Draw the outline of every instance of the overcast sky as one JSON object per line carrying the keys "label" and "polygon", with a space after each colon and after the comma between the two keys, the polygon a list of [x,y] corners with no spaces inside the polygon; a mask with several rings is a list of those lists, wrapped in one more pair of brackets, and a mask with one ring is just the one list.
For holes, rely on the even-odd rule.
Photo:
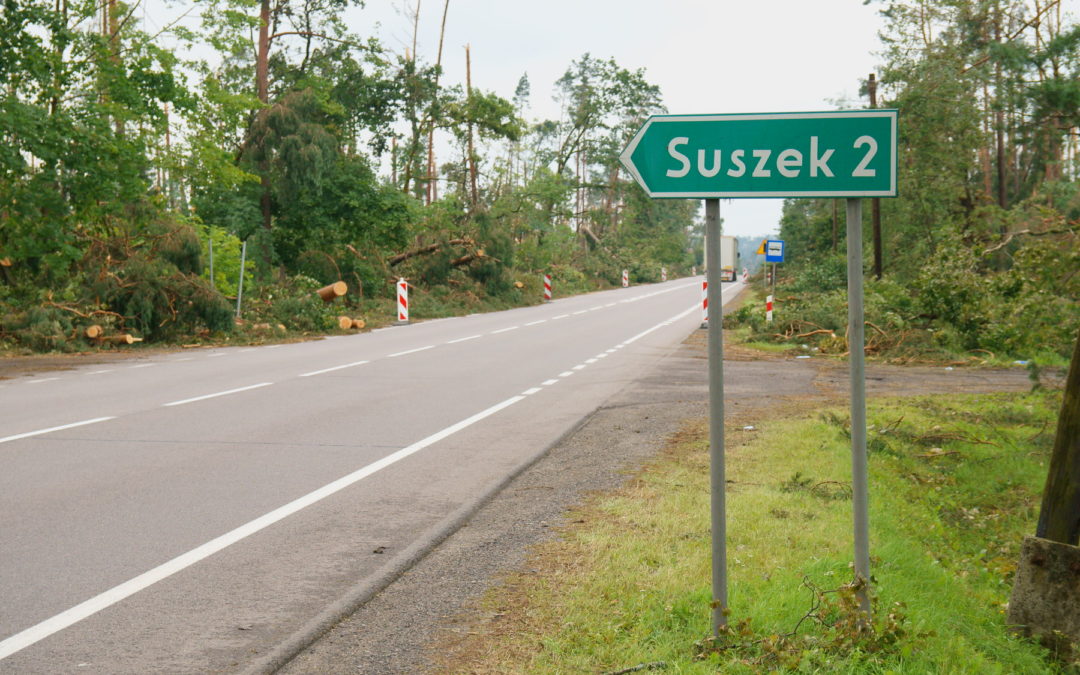
{"label": "overcast sky", "polygon": [[[465,83],[465,44],[470,44],[473,86],[511,98],[521,76],[527,73],[531,84],[530,119],[558,119],[559,109],[553,98],[555,81],[585,52],[602,59],[612,57],[625,69],[644,69],[648,81],[660,87],[665,105],[672,114],[833,110],[841,100],[856,108],[860,84],[878,65],[881,2],[864,5],[862,0],[545,0],[450,0],[443,57],[445,83]],[[411,13],[417,0],[367,0],[366,7],[348,12],[351,30],[362,35],[377,35],[389,47],[401,53],[412,43]],[[744,199],[723,201],[724,233],[747,236],[777,232],[781,201]],[[420,30],[416,47],[421,59],[434,63],[445,0],[420,0]]]}

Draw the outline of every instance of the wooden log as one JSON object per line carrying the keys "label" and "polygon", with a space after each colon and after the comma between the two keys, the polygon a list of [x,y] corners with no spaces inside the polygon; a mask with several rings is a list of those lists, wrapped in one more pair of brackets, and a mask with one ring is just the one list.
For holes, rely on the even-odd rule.
{"label": "wooden log", "polygon": [[338,281],[315,291],[324,302],[330,302],[339,297],[345,295],[348,289],[346,282],[342,281]]}
{"label": "wooden log", "polygon": [[86,337],[90,339],[94,339],[99,338],[103,333],[103,328],[99,325],[92,325],[87,327],[84,332]]}
{"label": "wooden log", "polygon": [[357,330],[363,329],[366,325],[366,322],[362,319],[352,319],[352,329]]}
{"label": "wooden log", "polygon": [[343,315],[338,317],[339,328],[343,330],[348,330],[352,328],[353,318]]}
{"label": "wooden log", "polygon": [[115,344],[132,344],[137,341],[141,341],[141,338],[136,338],[129,334],[117,334],[119,335],[103,336],[99,339],[104,342]]}

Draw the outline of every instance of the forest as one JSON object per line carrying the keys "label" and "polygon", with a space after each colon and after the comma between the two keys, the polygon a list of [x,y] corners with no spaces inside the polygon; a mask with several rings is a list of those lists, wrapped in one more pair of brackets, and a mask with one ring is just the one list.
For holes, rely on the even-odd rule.
{"label": "forest", "polygon": [[[444,83],[441,46],[433,63],[351,31],[340,16],[356,0],[199,0],[197,23],[177,22],[151,34],[139,21],[137,5],[115,0],[3,0],[0,33],[0,347],[16,351],[79,351],[98,347],[86,328],[170,344],[334,331],[338,314],[390,321],[397,278],[408,280],[417,316],[434,317],[538,302],[542,275],[550,272],[561,295],[618,285],[623,268],[639,283],[687,273],[702,260],[699,202],[649,199],[618,164],[618,153],[648,115],[666,112],[661,91],[646,73],[585,52],[569,63],[551,91],[536,91],[525,73],[512,93]],[[1080,125],[1080,28],[1058,0],[873,0],[886,19],[878,77],[864,81],[865,106],[900,110],[900,196],[865,208],[870,352],[1059,361],[1067,355],[1080,322],[1080,261],[1077,133]],[[787,201],[779,228],[794,262],[783,267],[776,293],[779,322],[766,325],[760,305],[750,302],[730,320],[752,339],[813,342],[822,351],[844,351],[844,246],[833,200]],[[562,105],[560,119],[525,119],[530,97],[550,94]],[[342,280],[349,290],[329,305],[313,291]],[[444,21],[452,2],[437,7]]]}

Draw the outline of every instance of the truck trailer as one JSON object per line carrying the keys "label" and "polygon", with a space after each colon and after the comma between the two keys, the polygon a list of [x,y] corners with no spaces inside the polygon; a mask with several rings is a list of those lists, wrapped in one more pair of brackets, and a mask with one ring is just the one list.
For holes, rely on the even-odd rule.
{"label": "truck trailer", "polygon": [[720,246],[720,280],[723,282],[731,282],[736,280],[738,261],[739,256],[736,237],[730,236],[721,236],[719,244]]}

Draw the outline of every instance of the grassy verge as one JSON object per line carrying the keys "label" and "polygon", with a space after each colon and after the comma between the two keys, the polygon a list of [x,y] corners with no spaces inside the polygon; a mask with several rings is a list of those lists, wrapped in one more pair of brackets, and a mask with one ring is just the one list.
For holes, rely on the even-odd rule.
{"label": "grassy verge", "polygon": [[599,673],[652,664],[650,669],[676,673],[791,671],[839,673],[1039,673],[1059,670],[1040,646],[1007,634],[1003,617],[1022,536],[1033,531],[1061,393],[1041,391],[1023,395],[933,396],[876,402],[870,409],[871,527],[875,604],[874,631],[860,631],[851,611],[851,533],[849,444],[844,411],[815,411],[769,422],[758,430],[730,429],[727,448],[729,564],[731,632],[718,640],[709,639],[709,529],[707,431],[703,422],[687,427],[658,460],[618,493],[601,496],[572,516],[560,540],[543,545],[534,556],[531,573],[513,576],[485,599],[486,620],[451,653],[447,673]]}

